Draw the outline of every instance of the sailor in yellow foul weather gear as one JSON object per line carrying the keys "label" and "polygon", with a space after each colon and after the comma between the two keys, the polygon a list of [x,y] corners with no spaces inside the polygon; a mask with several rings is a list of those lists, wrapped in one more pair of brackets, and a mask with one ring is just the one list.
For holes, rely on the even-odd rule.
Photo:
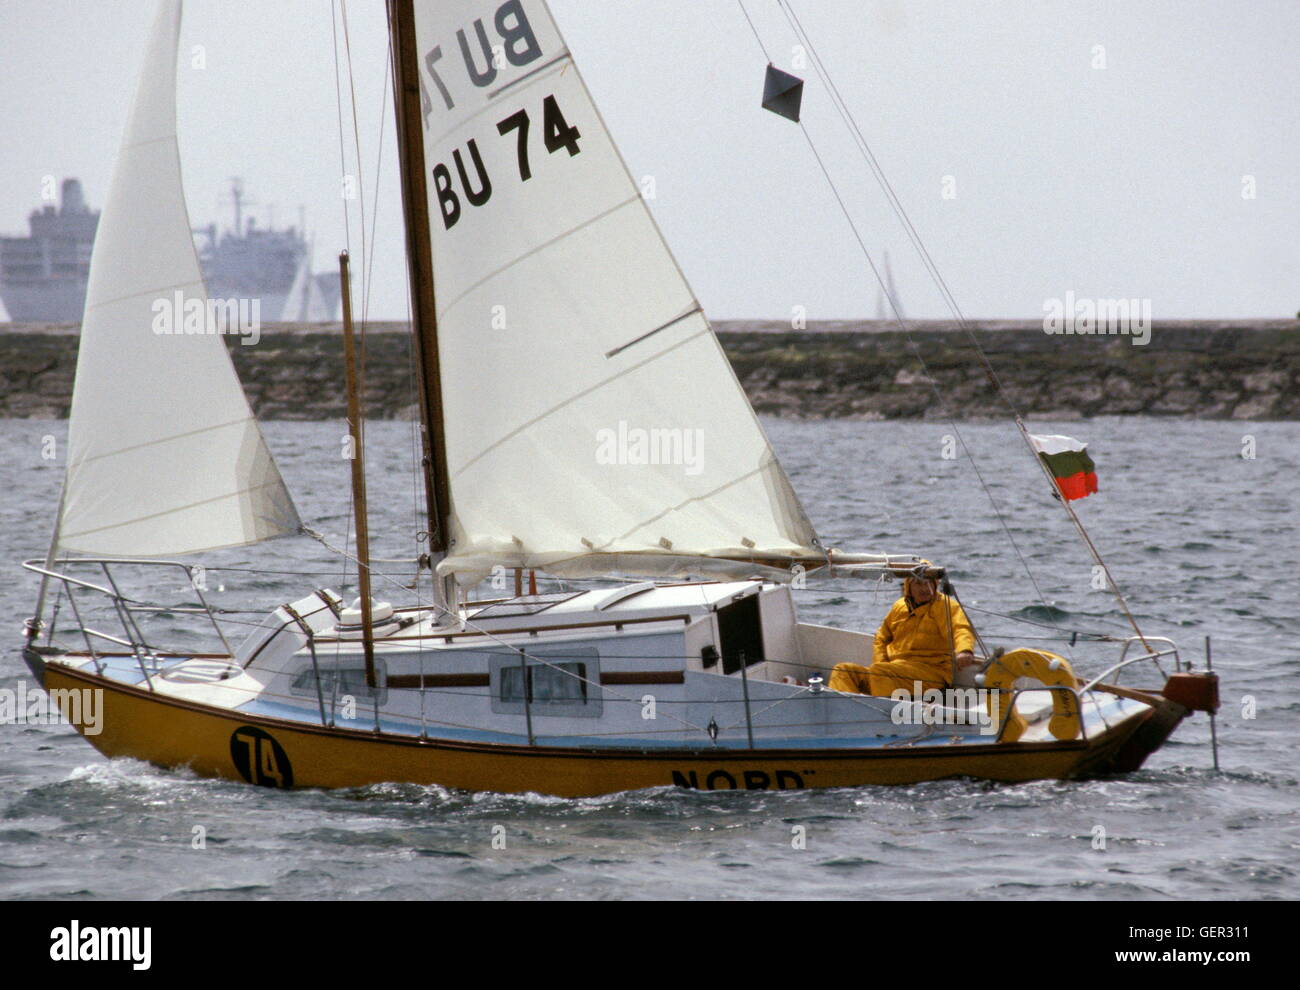
{"label": "sailor in yellow foul weather gear", "polygon": [[973,654],[975,641],[971,624],[957,601],[939,592],[932,579],[907,578],[904,584],[904,596],[894,603],[875,636],[872,665],[867,667],[854,663],[839,663],[833,668],[828,687],[833,690],[887,697],[900,688],[911,694],[919,681],[923,690],[951,687],[954,656],[958,668],[976,664]]}

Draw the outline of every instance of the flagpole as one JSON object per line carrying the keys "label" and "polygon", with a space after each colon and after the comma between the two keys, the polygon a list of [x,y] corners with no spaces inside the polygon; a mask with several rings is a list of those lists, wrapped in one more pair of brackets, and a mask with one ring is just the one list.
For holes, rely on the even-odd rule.
{"label": "flagpole", "polygon": [[1102,570],[1116,599],[1141,643],[1149,653],[1152,649],[1138,625],[1136,620],[1128,606],[1125,598],[1106,564],[1078,516],[1061,490],[1059,485],[1036,448],[1021,418],[1017,414],[1015,421],[1036,462],[1047,478],[1095,562]]}

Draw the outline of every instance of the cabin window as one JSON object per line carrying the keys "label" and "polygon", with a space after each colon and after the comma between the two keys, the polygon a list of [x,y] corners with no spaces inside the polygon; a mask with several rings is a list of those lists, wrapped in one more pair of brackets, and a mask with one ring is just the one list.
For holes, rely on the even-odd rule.
{"label": "cabin window", "polygon": [[597,649],[591,647],[528,649],[526,659],[516,652],[493,655],[491,666],[492,710],[502,714],[523,714],[527,706],[533,716],[600,716],[602,707]]}
{"label": "cabin window", "polygon": [[[376,657],[375,666],[376,681],[379,686],[377,691],[367,684],[364,662],[353,665],[320,665],[320,693],[327,705],[333,700],[340,700],[347,696],[373,703],[377,694],[380,705],[385,702],[387,694],[386,683],[386,668],[384,662]],[[317,700],[316,672],[314,666],[309,664],[294,675],[290,684],[291,694]]]}
{"label": "cabin window", "polygon": [[723,674],[731,674],[740,670],[742,656],[746,667],[763,661],[765,657],[759,607],[759,595],[753,594],[718,609],[717,614]]}
{"label": "cabin window", "polygon": [[527,676],[530,699],[533,704],[569,703],[586,703],[588,695],[587,665],[583,663],[557,663],[553,668],[541,664],[529,665],[526,669],[519,667],[506,667],[501,670],[501,700],[505,702],[524,702],[525,672]]}

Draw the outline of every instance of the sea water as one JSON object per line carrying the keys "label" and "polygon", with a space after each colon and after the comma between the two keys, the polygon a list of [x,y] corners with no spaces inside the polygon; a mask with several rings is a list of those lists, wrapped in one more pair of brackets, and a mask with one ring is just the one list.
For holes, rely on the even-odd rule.
{"label": "sea water", "polygon": [[[0,724],[0,897],[15,898],[1176,898],[1249,899],[1299,896],[1300,590],[1300,433],[1295,424],[1105,419],[1031,427],[1085,440],[1097,465],[1101,492],[1074,504],[1120,584],[1144,633],[1175,638],[1185,656],[1201,659],[1209,635],[1224,704],[1217,721],[1222,771],[1213,771],[1208,718],[1196,714],[1136,773],[1090,781],[1004,785],[966,780],[817,791],[703,792],[666,788],[578,800],[463,792],[395,784],[343,791],[278,792],[100,756],[67,725]],[[1118,645],[1072,634],[1126,635],[1126,622],[1037,467],[1007,424],[763,421],[823,540],[848,550],[921,554],[950,568],[959,594],[988,644],[1040,646],[1065,654],[1083,673],[1097,673],[1118,657]],[[17,565],[45,552],[62,474],[64,423],[0,421],[0,615],[4,615],[0,690],[31,685],[20,655],[21,625],[36,599],[36,580]],[[208,598],[238,624],[321,586],[346,589],[353,569],[305,536],[205,557]],[[349,498],[342,423],[270,423],[264,428],[305,521],[340,547],[348,540]],[[373,556],[401,561],[417,554],[423,492],[411,469],[418,445],[410,423],[375,423],[367,430]],[[795,593],[803,620],[872,631],[898,591],[864,582],[838,581]],[[400,562],[377,566],[393,577],[379,591],[398,605],[413,568]],[[165,602],[193,600],[182,576],[154,591]],[[204,645],[202,626],[176,618],[176,640]]]}

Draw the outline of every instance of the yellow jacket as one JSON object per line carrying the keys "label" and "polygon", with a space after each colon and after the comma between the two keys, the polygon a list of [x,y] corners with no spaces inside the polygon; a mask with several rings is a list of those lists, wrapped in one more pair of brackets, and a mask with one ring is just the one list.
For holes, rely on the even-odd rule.
{"label": "yellow jacket", "polygon": [[[973,651],[975,643],[972,627],[959,603],[939,593],[928,603],[913,607],[904,596],[895,603],[880,626],[874,640],[873,663],[902,660],[948,665],[954,652]],[[952,620],[952,637],[949,633],[949,608]]]}

